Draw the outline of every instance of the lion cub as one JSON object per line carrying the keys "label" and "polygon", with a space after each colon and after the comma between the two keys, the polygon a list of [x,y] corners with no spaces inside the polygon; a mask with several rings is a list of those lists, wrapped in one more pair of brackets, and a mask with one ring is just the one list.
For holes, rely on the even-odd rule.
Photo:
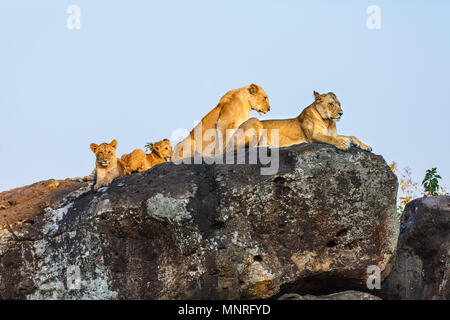
{"label": "lion cub", "polygon": [[[236,150],[247,146],[266,145],[274,147],[284,147],[305,142],[315,142],[331,144],[342,150],[348,150],[351,144],[367,151],[372,151],[371,147],[366,145],[357,138],[353,136],[337,135],[336,122],[340,120],[343,113],[340,103],[335,94],[331,92],[323,94],[320,94],[314,91],[315,101],[303,110],[299,116],[295,118],[278,120],[267,120],[261,121],[255,118],[251,118],[242,124],[230,141],[227,150]],[[278,134],[278,145],[274,145],[272,138],[272,133]]]}
{"label": "lion cub", "polygon": [[130,174],[133,172],[142,172],[147,170],[157,164],[171,160],[172,148],[170,144],[170,140],[166,139],[163,140],[150,145],[150,149],[151,149],[153,153],[147,154],[141,149],[136,149],[129,154],[125,154],[120,158],[125,164],[125,170],[126,174]]}
{"label": "lion cub", "polygon": [[117,148],[117,142],[115,139],[109,143],[103,143],[99,145],[92,143],[90,145],[91,150],[93,151],[96,156],[96,182],[94,186],[94,190],[98,190],[100,187],[109,185],[115,178],[121,176],[125,174],[125,166],[122,160],[117,158],[115,153]]}

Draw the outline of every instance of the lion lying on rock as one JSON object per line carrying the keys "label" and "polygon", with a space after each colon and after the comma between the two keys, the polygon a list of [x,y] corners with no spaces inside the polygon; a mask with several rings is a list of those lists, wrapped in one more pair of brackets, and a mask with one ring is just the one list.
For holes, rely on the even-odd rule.
{"label": "lion lying on rock", "polygon": [[115,139],[109,143],[103,143],[99,145],[92,143],[90,145],[91,150],[93,151],[96,156],[96,182],[94,186],[94,190],[98,190],[100,187],[109,185],[114,179],[120,176],[125,175],[125,165],[122,160],[116,157],[117,142]]}
{"label": "lion lying on rock", "polygon": [[126,174],[130,174],[134,172],[142,172],[147,170],[157,164],[171,160],[172,148],[170,144],[170,140],[165,139],[151,145],[152,152],[150,154],[146,154],[142,149],[136,149],[129,154],[124,154],[121,158],[125,165],[125,170]]}
{"label": "lion lying on rock", "polygon": [[[304,109],[298,117],[290,119],[276,120],[267,120],[261,121],[255,118],[252,118],[241,124],[237,131],[230,140],[226,150],[237,150],[249,146],[260,146],[285,147],[305,142],[315,142],[331,144],[342,150],[347,150],[352,143],[364,150],[371,151],[371,147],[366,145],[354,136],[345,136],[337,134],[336,121],[339,121],[343,113],[340,103],[335,94],[331,92],[324,94],[320,94],[314,91],[315,101],[310,105]],[[275,145],[276,140],[271,136],[278,133],[278,145]],[[271,131],[275,129],[279,131]]]}

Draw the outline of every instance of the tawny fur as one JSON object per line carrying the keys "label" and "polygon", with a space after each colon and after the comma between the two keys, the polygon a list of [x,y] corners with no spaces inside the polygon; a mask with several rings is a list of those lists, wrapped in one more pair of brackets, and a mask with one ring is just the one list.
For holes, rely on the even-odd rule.
{"label": "tawny fur", "polygon": [[151,154],[147,154],[141,149],[136,149],[129,154],[122,155],[121,160],[124,161],[126,174],[130,174],[134,172],[141,172],[145,171],[149,169],[155,165],[163,162],[170,161],[171,158],[172,148],[170,144],[170,140],[166,139],[153,144],[153,150]]}
{"label": "tawny fur", "polygon": [[[255,110],[261,114],[265,114],[270,108],[268,98],[264,90],[259,85],[251,84],[251,85],[229,91],[221,98],[217,106],[207,114],[185,139],[176,145],[172,154],[172,160],[175,161],[187,157],[191,157],[198,153],[204,156],[209,156],[215,153],[215,139],[213,138],[204,137],[205,130],[215,129],[223,138],[220,148],[224,148],[228,140],[236,129],[245,121],[249,119],[251,110]],[[201,125],[201,130],[197,130],[201,134],[201,144],[196,144],[194,133]],[[228,130],[228,136],[226,135]]]}
{"label": "tawny fur", "polygon": [[98,190],[100,187],[109,185],[114,179],[125,174],[125,168],[124,164],[121,159],[116,158],[117,141],[115,139],[110,143],[103,143],[99,145],[92,143],[90,145],[91,150],[93,151],[96,156],[96,182],[94,186],[94,190]]}
{"label": "tawny fur", "polygon": [[[310,105],[304,109],[298,117],[290,119],[278,120],[267,120],[261,121],[255,118],[251,118],[245,122],[238,128],[243,131],[238,131],[229,142],[228,150],[236,150],[248,146],[263,145],[274,147],[284,147],[305,142],[315,142],[331,144],[342,150],[347,150],[352,143],[364,150],[371,151],[371,147],[366,145],[354,136],[345,136],[337,134],[336,123],[340,119],[343,112],[340,103],[335,94],[331,92],[324,94],[320,94],[314,91],[315,101]],[[271,131],[273,129],[278,129],[279,139],[278,145],[273,145]],[[264,137],[265,131],[260,130],[267,129],[266,137]],[[237,135],[241,132],[240,140]]]}

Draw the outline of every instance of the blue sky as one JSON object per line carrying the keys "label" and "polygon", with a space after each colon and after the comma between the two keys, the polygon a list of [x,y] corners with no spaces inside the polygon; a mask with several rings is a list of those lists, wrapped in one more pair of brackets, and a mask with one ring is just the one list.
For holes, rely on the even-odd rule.
{"label": "blue sky", "polygon": [[[438,167],[446,185],[450,186],[449,146],[450,90],[450,1],[260,1],[158,1],[16,0],[0,2],[0,117],[0,191],[50,178],[63,178],[88,175],[94,167],[95,158],[88,144],[118,139],[118,155],[144,146],[146,142],[170,138],[175,128],[189,129],[211,109],[228,90],[255,82],[267,91],[272,109],[262,119],[294,117],[313,101],[313,90],[337,93],[345,113],[338,125],[338,132],[345,135],[354,135],[371,146],[389,162],[396,160],[400,167],[410,166],[415,180],[421,180],[427,168]],[[81,30],[69,30],[66,26],[68,5],[78,5],[81,10]],[[378,5],[381,10],[381,30],[369,30],[366,26],[368,5]]]}

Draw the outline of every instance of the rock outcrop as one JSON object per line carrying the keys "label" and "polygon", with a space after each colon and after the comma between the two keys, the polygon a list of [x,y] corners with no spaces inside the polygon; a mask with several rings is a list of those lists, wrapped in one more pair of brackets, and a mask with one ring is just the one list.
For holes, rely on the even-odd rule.
{"label": "rock outcrop", "polygon": [[387,299],[437,299],[450,300],[450,244],[449,240],[450,230],[450,196],[437,196],[416,199],[407,204],[401,218],[401,232],[399,237],[397,253],[394,267],[391,274],[382,285],[381,296]]}
{"label": "rock outcrop", "polygon": [[[84,299],[204,299],[277,298],[286,293],[311,294],[324,294],[351,289],[362,290],[366,289],[367,266],[379,266],[383,280],[388,275],[396,248],[399,228],[395,212],[397,180],[382,157],[354,148],[344,152],[330,145],[302,144],[280,149],[278,173],[271,175],[260,175],[261,164],[160,164],[145,172],[118,178],[108,187],[95,192],[85,183],[74,183],[54,199],[51,195],[45,195],[50,201],[28,206],[25,217],[13,205],[0,209],[0,299]],[[3,192],[0,200],[9,201]]]}
{"label": "rock outcrop", "polygon": [[281,300],[382,300],[378,297],[364,292],[350,290],[327,295],[317,296],[309,295],[289,294],[285,294],[278,299]]}
{"label": "rock outcrop", "polygon": [[[88,183],[82,183],[68,179],[66,180],[59,180],[49,179],[51,180],[41,181],[28,186],[14,189],[0,193],[0,230],[11,228],[20,232],[21,226],[33,225],[35,217],[46,208],[56,208],[61,206],[69,200],[74,199],[81,193],[87,191]],[[70,194],[69,198],[66,197]],[[80,190],[77,192],[73,191]]]}

